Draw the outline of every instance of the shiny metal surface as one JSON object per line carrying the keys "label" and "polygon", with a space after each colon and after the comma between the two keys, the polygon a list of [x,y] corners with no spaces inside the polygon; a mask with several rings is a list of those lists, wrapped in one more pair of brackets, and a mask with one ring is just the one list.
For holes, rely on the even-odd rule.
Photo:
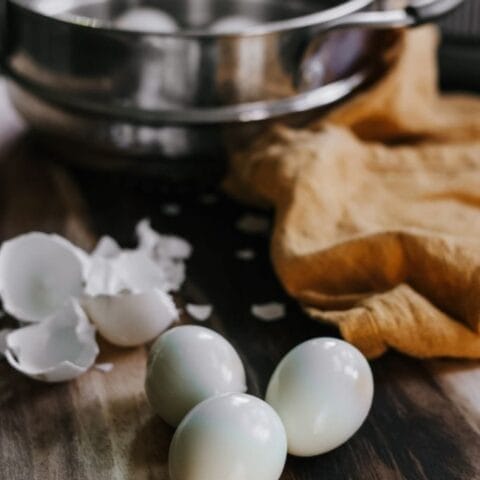
{"label": "shiny metal surface", "polygon": [[[137,123],[124,118],[114,118],[62,107],[57,104],[49,102],[21,87],[16,82],[10,82],[8,86],[10,96],[16,108],[29,122],[35,132],[42,133],[39,137],[49,149],[66,161],[98,169],[117,170],[127,170],[132,173],[155,174],[171,184],[212,184],[221,179],[226,167],[227,151],[234,146],[242,146],[253,140],[272,123],[270,119],[219,124],[212,123],[188,124]],[[336,85],[338,98],[342,98],[356,86],[363,82],[364,77],[360,74]],[[292,113],[278,119],[292,125],[303,124],[315,114],[315,110],[296,114]]]}
{"label": "shiny metal surface", "polygon": [[[98,2],[75,0],[77,16],[65,16],[76,21],[55,20],[38,13],[27,15],[23,0],[20,7],[13,1],[8,13],[12,39],[6,65],[12,77],[25,87],[39,95],[62,104],[102,114],[123,115],[142,121],[204,123],[214,123],[228,121],[245,121],[265,115],[286,113],[275,104],[279,100],[304,94],[348,75],[365,49],[369,33],[361,30],[330,33],[322,42],[318,42],[319,32],[306,28],[255,35],[188,35],[183,31],[169,35],[138,34],[106,28],[106,18],[115,17],[118,2],[105,0]],[[202,1],[207,22],[212,22],[221,6],[226,13],[242,13],[245,2]],[[250,2],[264,8],[257,13],[261,20],[285,15],[283,8],[278,11],[261,2]],[[39,12],[52,12],[59,1],[39,0],[33,3]],[[104,18],[100,26],[86,27],[78,21],[80,11],[87,19],[95,16]],[[195,18],[178,7],[177,20],[180,25],[183,18]],[[312,108],[309,100],[304,106],[301,97],[295,103],[295,110]],[[333,54],[337,43],[350,54],[343,56]],[[187,11],[199,2],[185,1]],[[354,0],[355,5],[364,5],[371,2]],[[310,48],[312,41],[316,42],[315,52]],[[65,15],[58,13],[56,17],[64,19]],[[283,4],[279,1],[272,6]]]}
{"label": "shiny metal surface", "polygon": [[[371,55],[383,34],[375,29],[413,25],[452,8],[463,0],[419,0],[397,6],[397,0],[287,0],[27,0],[6,0],[4,68],[13,82],[12,97],[19,110],[37,130],[122,155],[155,156],[162,162],[183,161],[189,156],[219,155],[219,129],[258,122],[327,106],[349,94],[372,75],[376,67]],[[180,29],[170,33],[133,31],[117,28],[116,19],[131,6],[157,6],[174,18]],[[217,32],[210,27],[219,17],[246,16],[253,24],[239,31]]]}

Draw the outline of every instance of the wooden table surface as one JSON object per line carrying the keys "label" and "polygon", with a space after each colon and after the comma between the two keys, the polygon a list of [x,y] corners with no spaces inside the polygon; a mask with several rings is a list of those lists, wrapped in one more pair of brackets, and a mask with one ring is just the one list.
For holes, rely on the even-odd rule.
{"label": "wooden table surface", "polygon": [[[247,236],[236,231],[234,223],[247,210],[222,196],[217,204],[208,206],[200,204],[197,197],[164,198],[154,180],[71,170],[51,162],[52,158],[33,144],[0,90],[0,239],[33,230],[54,231],[65,235],[85,248],[90,248],[100,234],[110,234],[126,246],[134,244],[133,227],[140,218],[150,217],[155,228],[184,236],[194,244],[195,252],[188,264],[188,279],[178,298],[180,302],[213,303],[215,312],[208,324],[228,337],[239,351],[247,367],[250,391],[261,396],[276,364],[290,348],[307,338],[336,334],[332,330],[308,319],[295,304],[286,298],[275,278],[269,262],[267,238]],[[172,430],[151,414],[143,390],[147,349],[118,349],[102,343],[99,362],[113,362],[115,368],[108,374],[93,370],[71,383],[48,385],[34,382],[13,371],[4,361],[0,361],[0,480],[84,480],[167,479],[167,456]],[[393,479],[473,480],[480,477],[480,365],[472,362],[452,361],[418,361],[391,353],[372,363],[376,389],[373,407],[368,420],[351,441],[329,454],[309,459],[289,458],[282,480]],[[249,310],[252,302],[286,301],[288,318],[276,323],[263,323],[251,317]],[[245,247],[254,248],[259,256],[254,262],[242,262],[235,258],[234,250]],[[183,212],[175,218],[162,215],[160,206],[167,201],[180,202]]]}

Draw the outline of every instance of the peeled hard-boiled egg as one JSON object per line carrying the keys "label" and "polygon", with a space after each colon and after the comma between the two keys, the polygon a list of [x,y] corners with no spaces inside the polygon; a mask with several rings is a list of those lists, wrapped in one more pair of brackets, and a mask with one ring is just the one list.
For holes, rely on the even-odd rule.
{"label": "peeled hard-boiled egg", "polygon": [[151,406],[169,425],[176,426],[193,407],[207,398],[225,393],[246,391],[246,381],[244,367],[236,351],[226,339],[214,331],[203,327],[190,325],[177,327],[165,333],[156,341],[151,350],[149,357],[145,388]]}
{"label": "peeled hard-boiled egg", "polygon": [[173,438],[169,454],[170,479],[178,480],[279,480],[286,459],[287,447],[285,431],[280,419],[273,409],[264,401],[246,394],[228,394],[206,400],[193,409],[180,424]]}
{"label": "peeled hard-boiled egg", "polygon": [[289,453],[298,456],[313,456],[327,452],[346,442],[361,426],[368,414],[372,403],[374,387],[371,369],[366,359],[355,347],[341,340],[330,338],[318,338],[306,342],[293,349],[285,356],[277,367],[268,386],[266,400],[278,413],[284,424],[287,434]]}

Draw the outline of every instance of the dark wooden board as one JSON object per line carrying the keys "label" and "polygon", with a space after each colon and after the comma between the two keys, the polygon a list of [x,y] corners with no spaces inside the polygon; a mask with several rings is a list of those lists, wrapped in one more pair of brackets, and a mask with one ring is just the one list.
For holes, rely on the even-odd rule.
{"label": "dark wooden board", "polygon": [[[309,319],[283,292],[270,266],[268,237],[243,235],[235,227],[236,219],[249,210],[222,196],[216,205],[202,205],[197,195],[165,196],[156,180],[135,177],[67,169],[52,162],[53,157],[40,150],[25,134],[6,104],[2,100],[0,108],[3,114],[0,126],[0,240],[31,230],[55,231],[67,236],[85,248],[91,248],[98,235],[111,234],[125,246],[134,244],[134,225],[140,218],[149,217],[157,230],[182,235],[194,245],[194,255],[188,263],[188,279],[177,302],[213,303],[214,314],[208,325],[226,335],[239,351],[246,365],[251,393],[262,396],[275,365],[288,350],[305,339],[325,335],[336,335],[335,331]],[[103,343],[100,361],[114,362],[114,369],[106,374],[94,370],[68,384],[44,385],[22,377],[0,361],[0,480],[167,479],[167,454],[172,431],[150,412],[143,391],[146,349],[118,349]],[[468,480],[480,478],[480,368],[477,363],[448,361],[422,362],[392,353],[372,363],[376,389],[373,408],[367,421],[354,438],[336,451],[312,459],[289,458],[283,480],[355,479],[397,479]],[[276,323],[263,323],[251,317],[250,308],[254,302],[282,301],[287,303],[288,318]],[[259,257],[252,262],[240,262],[233,253],[240,248],[254,248]],[[161,205],[171,201],[181,204],[182,213],[172,218],[162,214]]]}

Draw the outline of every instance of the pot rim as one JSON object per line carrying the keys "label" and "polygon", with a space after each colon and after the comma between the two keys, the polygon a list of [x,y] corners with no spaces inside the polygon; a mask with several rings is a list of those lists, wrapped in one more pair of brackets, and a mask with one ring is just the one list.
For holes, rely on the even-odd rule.
{"label": "pot rim", "polygon": [[50,15],[30,0],[7,0],[32,14],[40,16],[51,21],[67,24],[80,28],[89,28],[127,35],[182,39],[194,39],[198,38],[207,39],[215,39],[233,37],[244,37],[259,36],[311,27],[328,26],[338,20],[351,14],[355,13],[372,4],[374,0],[347,0],[335,6],[320,11],[283,20],[268,22],[253,26],[241,31],[234,31],[226,33],[209,31],[201,29],[183,29],[176,32],[149,32],[123,29],[116,26],[110,21],[100,20],[65,12],[54,15]]}
{"label": "pot rim", "polygon": [[310,91],[280,99],[266,100],[206,108],[188,108],[180,110],[151,110],[113,105],[107,106],[83,99],[79,100],[73,96],[63,94],[59,92],[52,93],[49,89],[36,86],[31,82],[18,76],[13,72],[7,70],[9,79],[31,94],[51,104],[74,111],[111,118],[117,121],[129,118],[132,123],[155,125],[211,125],[258,122],[326,107],[344,98],[363,85],[372,77],[373,68],[369,66],[355,72],[348,76]]}

